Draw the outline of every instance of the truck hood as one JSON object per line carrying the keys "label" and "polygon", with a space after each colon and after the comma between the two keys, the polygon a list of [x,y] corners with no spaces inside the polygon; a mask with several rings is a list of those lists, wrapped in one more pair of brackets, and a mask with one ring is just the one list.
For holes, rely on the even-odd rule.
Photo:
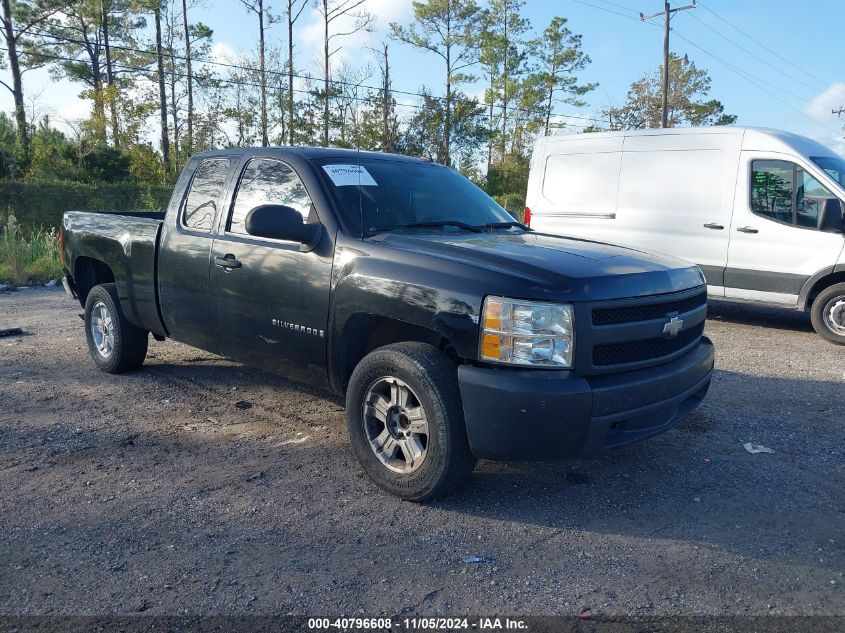
{"label": "truck hood", "polygon": [[497,231],[483,234],[391,234],[383,241],[392,247],[459,261],[467,265],[522,278],[536,294],[561,296],[571,300],[586,299],[591,300],[659,294],[687,289],[705,284],[704,277],[696,265],[668,256],[652,254],[599,242],[532,232],[515,233]]}

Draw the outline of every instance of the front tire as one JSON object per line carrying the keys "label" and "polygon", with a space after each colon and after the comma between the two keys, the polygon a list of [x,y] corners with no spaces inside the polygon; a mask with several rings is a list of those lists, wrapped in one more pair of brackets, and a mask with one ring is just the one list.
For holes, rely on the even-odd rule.
{"label": "front tire", "polygon": [[353,372],[347,389],[346,408],[348,433],[354,453],[366,473],[378,486],[400,498],[413,501],[429,501],[443,496],[463,485],[474,468],[476,460],[469,448],[458,389],[456,366],[446,355],[430,345],[419,343],[398,343],[379,348],[362,359]]}
{"label": "front tire", "polygon": [[90,291],[86,300],[84,319],[86,335],[90,354],[98,368],[107,373],[117,374],[138,369],[143,363],[148,349],[148,333],[128,322],[121,309],[115,284],[111,283],[94,286]]}
{"label": "front tire", "polygon": [[845,283],[839,283],[831,286],[822,291],[814,300],[811,309],[811,319],[814,329],[820,336],[828,341],[836,344],[845,345]]}

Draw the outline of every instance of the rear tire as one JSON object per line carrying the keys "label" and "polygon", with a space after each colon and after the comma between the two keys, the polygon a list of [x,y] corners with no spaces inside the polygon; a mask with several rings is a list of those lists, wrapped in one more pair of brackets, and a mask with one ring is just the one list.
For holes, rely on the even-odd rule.
{"label": "rear tire", "polygon": [[398,343],[376,349],[361,360],[353,372],[347,389],[346,404],[347,427],[353,451],[367,475],[380,487],[398,497],[412,501],[429,501],[443,496],[463,485],[474,468],[476,461],[469,448],[458,387],[456,365],[443,353],[430,345],[419,343]]}
{"label": "rear tire", "polygon": [[107,373],[117,374],[138,369],[143,363],[148,349],[148,333],[128,322],[121,310],[115,284],[111,283],[94,286],[90,291],[86,300],[84,317],[86,336],[90,354],[98,368]]}
{"label": "rear tire", "polygon": [[835,344],[845,345],[845,283],[839,283],[831,286],[822,291],[814,300],[811,309],[811,321],[816,332],[824,339]]}

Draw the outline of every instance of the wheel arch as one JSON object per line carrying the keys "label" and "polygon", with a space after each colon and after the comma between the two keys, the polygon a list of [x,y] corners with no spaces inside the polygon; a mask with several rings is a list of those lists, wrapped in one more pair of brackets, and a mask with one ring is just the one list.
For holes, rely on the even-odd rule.
{"label": "wheel arch", "polygon": [[817,296],[828,287],[837,283],[845,283],[845,264],[839,264],[834,267],[818,273],[809,279],[805,284],[799,296],[799,308],[803,310],[809,310]]}
{"label": "wheel arch", "polygon": [[90,290],[97,285],[107,283],[115,283],[115,275],[109,266],[104,262],[94,258],[83,256],[78,256],[74,262],[73,269],[73,277],[74,287],[81,305],[84,307]]}
{"label": "wheel arch", "polygon": [[351,375],[357,365],[367,354],[376,349],[393,343],[408,342],[427,343],[444,352],[456,362],[460,359],[451,341],[441,333],[427,327],[388,316],[365,313],[359,313],[350,316],[345,322],[336,348],[335,361],[332,365],[331,383],[336,393],[345,393]]}

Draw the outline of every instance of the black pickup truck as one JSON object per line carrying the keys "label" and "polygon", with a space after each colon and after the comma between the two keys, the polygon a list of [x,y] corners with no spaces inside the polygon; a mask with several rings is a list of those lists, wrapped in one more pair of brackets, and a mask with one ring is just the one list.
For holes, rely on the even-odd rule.
{"label": "black pickup truck", "polygon": [[714,347],[703,335],[707,290],[700,269],[681,261],[581,239],[568,239],[535,232],[520,224],[475,185],[447,167],[401,156],[331,149],[267,148],[208,152],[193,157],[182,171],[165,214],[67,212],[61,232],[65,288],[85,307],[85,333],[94,362],[107,373],[138,369],[144,361],[149,334],[158,340],[169,338],[344,395],[349,437],[358,460],[376,484],[403,498],[422,501],[442,495],[466,481],[478,458],[544,460],[592,453],[664,432],[695,408],[706,394],[713,369]]}

